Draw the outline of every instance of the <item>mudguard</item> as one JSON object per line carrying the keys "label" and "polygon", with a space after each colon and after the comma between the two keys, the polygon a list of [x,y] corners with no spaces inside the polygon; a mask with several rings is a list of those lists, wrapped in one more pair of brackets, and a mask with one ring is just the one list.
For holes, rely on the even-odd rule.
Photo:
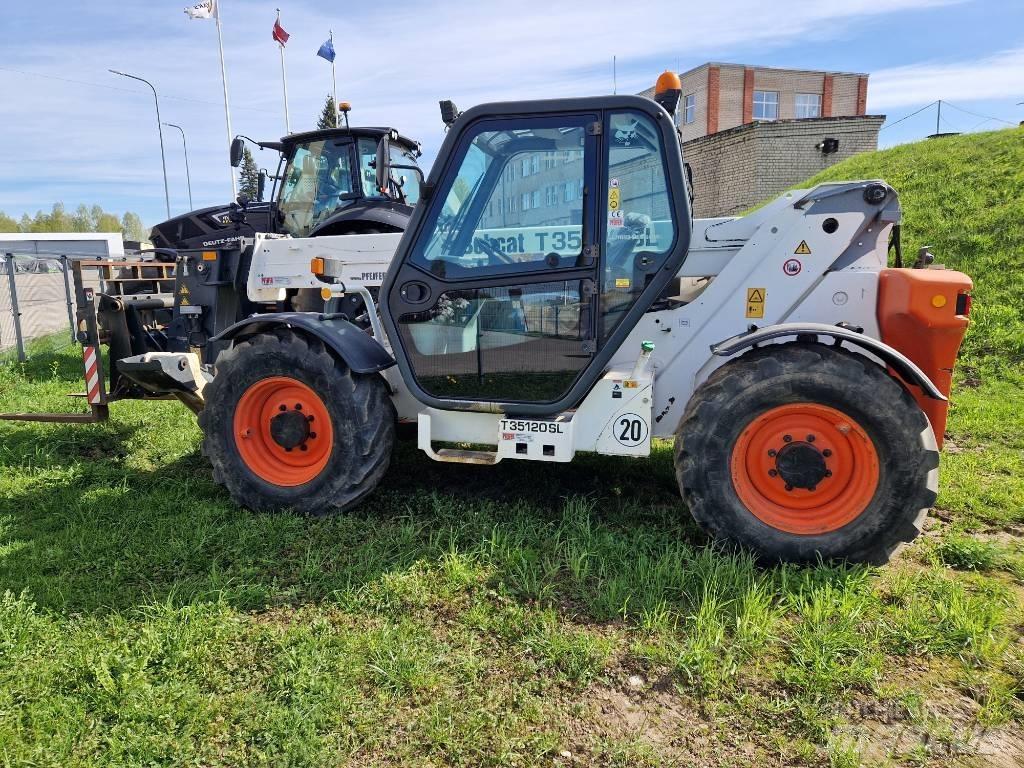
{"label": "mudguard", "polygon": [[375,373],[395,365],[395,359],[371,336],[344,318],[316,313],[284,312],[277,313],[257,314],[236,323],[211,339],[211,342],[228,342],[280,327],[288,327],[319,339],[343,360],[354,373]]}
{"label": "mudguard", "polygon": [[768,326],[734,336],[712,345],[711,350],[715,355],[728,357],[759,344],[787,337],[807,335],[830,337],[838,344],[845,343],[855,346],[879,358],[890,367],[906,382],[920,386],[924,394],[933,399],[943,401],[948,399],[918,366],[897,350],[876,339],[846,327],[815,323],[785,323]]}

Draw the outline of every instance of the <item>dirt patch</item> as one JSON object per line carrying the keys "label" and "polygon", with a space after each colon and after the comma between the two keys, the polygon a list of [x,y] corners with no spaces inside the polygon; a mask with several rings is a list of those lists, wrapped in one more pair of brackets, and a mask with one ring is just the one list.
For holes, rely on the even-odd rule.
{"label": "dirt patch", "polygon": [[633,670],[590,688],[585,694],[579,716],[570,723],[567,732],[569,744],[557,762],[562,765],[604,765],[612,763],[623,765],[692,766],[781,766],[789,764],[769,747],[754,742],[743,736],[747,731],[727,717],[704,714],[699,704],[681,692],[671,679]]}

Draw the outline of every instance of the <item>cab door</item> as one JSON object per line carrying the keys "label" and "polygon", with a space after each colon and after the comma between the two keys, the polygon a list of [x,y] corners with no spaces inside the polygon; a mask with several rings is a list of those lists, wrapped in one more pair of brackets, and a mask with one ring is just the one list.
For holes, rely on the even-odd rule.
{"label": "cab door", "polygon": [[[677,144],[670,117],[654,102],[636,97],[480,106],[460,118],[451,129],[423,194],[429,195],[416,211],[382,288],[383,316],[404,379],[416,398],[434,407],[456,409],[494,408],[523,415],[549,415],[574,405],[593,384],[616,345],[635,324],[646,301],[674,274],[689,242],[689,215]],[[677,166],[676,176],[670,173],[672,149]],[[673,203],[682,206],[684,228]]]}

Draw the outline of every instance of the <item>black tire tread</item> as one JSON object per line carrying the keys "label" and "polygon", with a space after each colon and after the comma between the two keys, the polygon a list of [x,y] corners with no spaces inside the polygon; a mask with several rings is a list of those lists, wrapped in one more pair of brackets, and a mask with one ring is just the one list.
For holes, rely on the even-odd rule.
{"label": "black tire tread", "polygon": [[[677,428],[674,453],[677,478],[683,498],[697,523],[716,539],[738,540],[730,515],[722,513],[720,491],[712,485],[723,482],[723,468],[710,466],[712,461],[722,461],[726,436],[737,424],[736,400],[768,383],[783,388],[800,379],[828,380],[842,391],[844,397],[868,411],[884,409],[886,417],[895,420],[897,433],[904,435],[911,449],[892,456],[889,472],[899,473],[901,486],[912,488],[906,498],[890,500],[885,522],[868,540],[852,541],[824,552],[785,534],[740,538],[739,543],[753,549],[765,560],[812,561],[818,557],[879,564],[889,561],[903,546],[919,535],[930,507],[934,504],[937,488],[938,449],[927,419],[907,390],[876,363],[852,351],[816,343],[793,343],[756,348],[716,369],[694,393]],[[840,543],[846,528],[828,535]],[[726,469],[724,479],[731,489],[731,479]],[[793,395],[792,401],[807,399]]]}
{"label": "black tire tread", "polygon": [[[287,328],[278,328],[240,341],[217,357],[215,378],[206,388],[206,407],[199,415],[199,426],[203,430],[202,451],[211,463],[214,481],[225,487],[236,504],[258,512],[292,508],[314,516],[350,509],[375,489],[387,471],[394,443],[395,411],[386,382],[377,374],[355,374],[318,339],[301,334]],[[305,485],[289,490],[270,485],[247,471],[231,440],[225,438],[226,421],[233,420],[235,402],[232,382],[240,380],[254,369],[265,368],[273,375],[289,373],[280,361],[289,361],[319,385],[313,388],[324,392],[329,410],[340,407],[353,428],[345,436],[350,443],[341,446],[341,436],[336,434],[335,447],[328,465],[318,478]]]}

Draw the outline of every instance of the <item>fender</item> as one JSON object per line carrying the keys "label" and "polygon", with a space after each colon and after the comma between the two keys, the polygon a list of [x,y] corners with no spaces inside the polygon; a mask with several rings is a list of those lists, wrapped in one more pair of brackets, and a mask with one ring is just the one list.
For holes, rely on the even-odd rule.
{"label": "fender", "polygon": [[347,320],[335,315],[326,315],[318,313],[283,312],[277,313],[257,314],[235,323],[216,336],[211,338],[210,342],[228,342],[281,327],[292,328],[302,333],[316,337],[341,358],[353,372],[362,374],[375,373],[395,365],[395,360],[380,343],[371,336]]}
{"label": "fender", "polygon": [[814,323],[784,323],[765,327],[728,338],[711,346],[712,354],[727,357],[759,344],[786,337],[807,335],[831,337],[838,344],[849,343],[881,359],[905,381],[919,386],[925,395],[938,401],[948,401],[946,397],[920,368],[899,351],[874,338],[842,326]]}

